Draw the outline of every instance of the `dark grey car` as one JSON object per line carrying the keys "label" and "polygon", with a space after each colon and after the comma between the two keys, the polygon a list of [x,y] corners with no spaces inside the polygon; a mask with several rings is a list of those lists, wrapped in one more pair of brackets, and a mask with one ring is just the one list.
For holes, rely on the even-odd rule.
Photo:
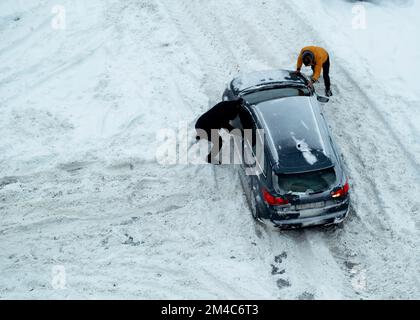
{"label": "dark grey car", "polygon": [[[230,83],[223,96],[224,101],[242,97],[245,101],[242,112],[232,124],[239,129],[253,133],[242,138],[240,152],[243,159],[241,166],[241,180],[254,218],[262,222],[268,222],[279,228],[297,228],[317,225],[340,224],[348,214],[350,205],[349,184],[341,161],[319,105],[319,101],[328,102],[327,98],[317,96],[313,89],[308,86],[307,79],[290,71],[278,70],[248,74],[237,78]],[[258,141],[263,142],[262,152],[258,153]],[[250,157],[256,161],[247,161]]]}

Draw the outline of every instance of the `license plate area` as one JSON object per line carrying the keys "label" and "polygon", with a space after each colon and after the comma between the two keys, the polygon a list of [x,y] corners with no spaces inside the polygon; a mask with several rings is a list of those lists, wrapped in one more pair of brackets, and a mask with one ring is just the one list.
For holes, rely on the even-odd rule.
{"label": "license plate area", "polygon": [[302,204],[296,205],[296,210],[301,211],[299,210],[304,210],[317,209],[324,208],[325,206],[325,201],[320,201],[322,202],[317,202]]}

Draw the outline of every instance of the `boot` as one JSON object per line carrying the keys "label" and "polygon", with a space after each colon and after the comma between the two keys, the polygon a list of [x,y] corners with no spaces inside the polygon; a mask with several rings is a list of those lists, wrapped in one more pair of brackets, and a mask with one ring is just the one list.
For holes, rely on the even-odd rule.
{"label": "boot", "polygon": [[333,94],[331,90],[332,89],[328,89],[325,91],[325,95],[328,97],[334,96],[333,95]]}
{"label": "boot", "polygon": [[210,153],[207,158],[207,162],[210,164],[215,165],[221,165],[221,162],[218,160],[220,159],[212,158],[211,153]]}

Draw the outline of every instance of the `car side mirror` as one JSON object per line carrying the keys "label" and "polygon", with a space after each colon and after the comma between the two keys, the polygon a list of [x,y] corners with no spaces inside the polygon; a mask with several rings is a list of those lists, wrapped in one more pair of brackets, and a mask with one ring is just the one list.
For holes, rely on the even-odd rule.
{"label": "car side mirror", "polygon": [[327,103],[331,100],[329,98],[322,96],[317,96],[317,100],[322,103]]}

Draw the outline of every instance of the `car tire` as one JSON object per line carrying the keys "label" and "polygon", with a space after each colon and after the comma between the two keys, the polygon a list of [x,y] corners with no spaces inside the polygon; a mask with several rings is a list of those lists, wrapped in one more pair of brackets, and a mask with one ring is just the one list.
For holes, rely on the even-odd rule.
{"label": "car tire", "polygon": [[250,201],[251,213],[254,220],[259,220],[260,216],[260,212],[259,212],[257,204],[254,193],[252,193]]}
{"label": "car tire", "polygon": [[250,204],[252,216],[256,221],[261,221],[262,213],[261,215],[261,210],[259,205],[257,199],[256,199],[258,195],[255,194],[255,190],[257,190],[257,184],[254,182],[253,182],[251,195]]}

